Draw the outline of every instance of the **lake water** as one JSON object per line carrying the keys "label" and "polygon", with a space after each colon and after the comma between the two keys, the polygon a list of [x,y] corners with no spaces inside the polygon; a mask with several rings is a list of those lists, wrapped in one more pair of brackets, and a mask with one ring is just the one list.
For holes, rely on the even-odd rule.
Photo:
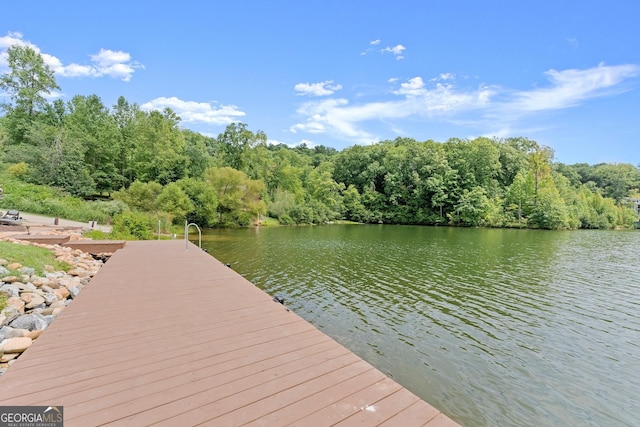
{"label": "lake water", "polygon": [[283,296],[288,307],[455,420],[469,426],[640,426],[640,232],[503,230],[376,225],[333,225],[310,227],[292,227],[207,231],[203,236],[203,246],[220,261],[226,263],[269,294]]}

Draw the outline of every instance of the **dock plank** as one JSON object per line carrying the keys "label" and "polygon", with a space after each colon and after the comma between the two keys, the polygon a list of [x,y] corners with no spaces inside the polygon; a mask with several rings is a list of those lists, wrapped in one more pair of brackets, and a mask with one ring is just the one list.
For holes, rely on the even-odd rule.
{"label": "dock plank", "polygon": [[191,244],[183,241],[129,242],[114,254],[86,288],[0,379],[0,405],[64,405],[65,426],[108,425],[300,425],[458,425],[450,419],[270,297],[231,269]]}

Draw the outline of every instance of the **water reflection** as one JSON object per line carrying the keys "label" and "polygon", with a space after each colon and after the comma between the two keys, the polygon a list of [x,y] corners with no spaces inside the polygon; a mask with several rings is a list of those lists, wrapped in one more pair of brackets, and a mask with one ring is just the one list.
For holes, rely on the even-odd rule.
{"label": "water reflection", "polygon": [[551,232],[524,230],[493,230],[392,226],[327,226],[214,231],[205,234],[203,244],[219,261],[232,263],[233,268],[270,294],[284,295],[289,307],[411,390],[465,425],[632,425],[639,417],[640,382],[635,369],[640,361],[640,324],[639,317],[640,233],[574,232]]}

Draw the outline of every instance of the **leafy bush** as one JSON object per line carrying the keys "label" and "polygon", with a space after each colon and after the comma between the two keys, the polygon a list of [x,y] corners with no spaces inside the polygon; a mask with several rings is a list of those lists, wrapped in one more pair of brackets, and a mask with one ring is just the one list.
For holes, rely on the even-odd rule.
{"label": "leafy bush", "polygon": [[152,231],[154,228],[154,221],[155,217],[151,217],[151,215],[147,214],[129,211],[116,215],[113,219],[111,237],[115,239],[134,240],[148,240],[152,238]]}
{"label": "leafy bush", "polygon": [[11,175],[17,178],[23,177],[27,174],[28,170],[27,164],[25,162],[21,162],[12,165],[7,168],[7,172]]}

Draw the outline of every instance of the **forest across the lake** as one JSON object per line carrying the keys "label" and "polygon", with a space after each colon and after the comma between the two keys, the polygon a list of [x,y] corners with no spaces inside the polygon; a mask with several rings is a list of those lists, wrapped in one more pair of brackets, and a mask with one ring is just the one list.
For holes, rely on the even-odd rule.
{"label": "forest across the lake", "polygon": [[[158,216],[179,225],[186,220],[207,227],[246,226],[276,219],[279,224],[318,224],[341,220],[375,223],[564,229],[589,228],[631,228],[638,220],[638,201],[640,197],[640,168],[631,164],[565,164],[554,161],[553,150],[525,137],[452,139],[442,142],[399,138],[339,150],[324,146],[270,144],[264,131],[251,131],[246,123],[231,123],[215,138],[181,127],[181,118],[170,109],[146,111],[122,97],[110,108],[96,95],[77,95],[66,102],[61,99],[49,101],[46,95],[59,88],[51,69],[45,64],[40,54],[27,46],[15,46],[8,49],[9,71],[0,77],[0,89],[9,95],[10,102],[1,105],[4,113],[0,120],[1,185],[5,191],[2,207],[58,216],[62,204],[77,206],[81,200],[91,199],[91,219],[109,218],[121,233],[143,238],[144,234],[131,232],[138,229],[154,230]],[[56,188],[54,193],[37,186]]]}

